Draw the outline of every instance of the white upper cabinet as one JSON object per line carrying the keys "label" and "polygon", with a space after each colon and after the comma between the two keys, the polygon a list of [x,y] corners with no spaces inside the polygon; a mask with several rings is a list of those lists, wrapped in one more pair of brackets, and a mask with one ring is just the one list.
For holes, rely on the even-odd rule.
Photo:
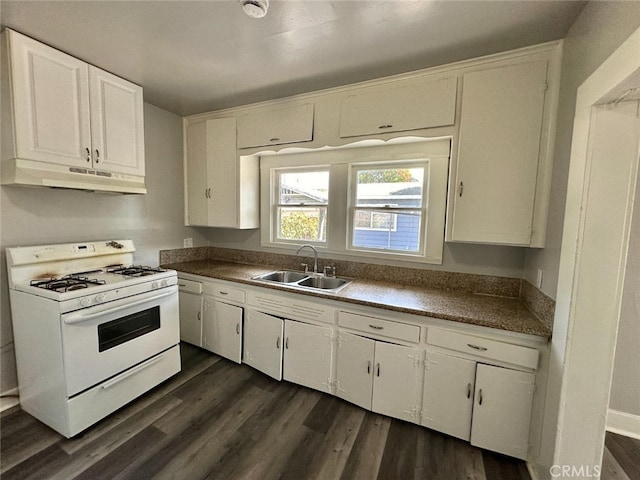
{"label": "white upper cabinet", "polygon": [[14,148],[4,145],[2,159],[16,158],[131,175],[143,177],[145,172],[144,151],[143,92],[141,87],[11,30],[7,29],[4,33],[9,52],[10,94],[13,117]]}
{"label": "white upper cabinet", "polygon": [[365,135],[378,135],[386,133],[453,125],[455,120],[456,92],[457,77],[453,76],[431,80],[422,78],[401,81],[388,85],[364,88],[342,100],[340,115],[340,137],[349,137]]}
{"label": "white upper cabinet", "polygon": [[86,63],[57,50],[10,30],[5,30],[4,39],[8,44],[10,61],[12,100],[15,134],[15,152],[3,153],[3,158],[13,156],[27,159],[72,166],[85,167],[91,163],[90,153],[87,149],[91,147],[91,136],[88,73],[89,67]]}
{"label": "white upper cabinet", "polygon": [[255,228],[259,227],[258,198],[258,159],[252,156],[238,157],[236,146],[236,118],[218,118],[185,125],[186,142],[185,147],[185,225],[236,228]]}
{"label": "white upper cabinet", "polygon": [[530,246],[540,241],[532,242],[540,160],[543,117],[547,87],[548,61],[540,60],[467,73],[462,78],[462,104],[456,177],[450,188],[453,194],[453,208],[449,218],[451,230],[448,240],[466,242]]}
{"label": "white upper cabinet", "polygon": [[89,67],[89,74],[91,117],[91,126],[94,168],[98,168],[120,173],[144,176],[145,168],[143,103],[143,93],[142,88],[107,72],[94,67]]}
{"label": "white upper cabinet", "polygon": [[262,109],[249,112],[238,117],[238,129],[237,136],[238,148],[247,148],[313,141],[314,121],[314,105],[310,103],[300,105]]}

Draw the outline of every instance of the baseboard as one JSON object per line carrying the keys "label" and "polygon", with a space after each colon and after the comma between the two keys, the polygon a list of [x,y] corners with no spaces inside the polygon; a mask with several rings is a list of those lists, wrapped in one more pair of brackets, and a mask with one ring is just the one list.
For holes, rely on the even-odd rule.
{"label": "baseboard", "polygon": [[0,397],[0,413],[19,404],[18,388],[14,388],[3,393]]}
{"label": "baseboard", "polygon": [[640,416],[618,411],[616,410],[609,409],[607,419],[607,431],[619,434],[636,439],[640,439]]}

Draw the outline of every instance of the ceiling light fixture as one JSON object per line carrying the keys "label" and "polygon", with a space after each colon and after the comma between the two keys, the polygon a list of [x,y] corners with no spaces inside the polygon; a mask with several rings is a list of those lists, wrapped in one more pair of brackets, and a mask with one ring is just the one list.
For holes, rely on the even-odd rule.
{"label": "ceiling light fixture", "polygon": [[244,13],[248,16],[252,18],[260,18],[264,17],[267,13],[268,8],[269,4],[269,0],[238,0],[242,6]]}

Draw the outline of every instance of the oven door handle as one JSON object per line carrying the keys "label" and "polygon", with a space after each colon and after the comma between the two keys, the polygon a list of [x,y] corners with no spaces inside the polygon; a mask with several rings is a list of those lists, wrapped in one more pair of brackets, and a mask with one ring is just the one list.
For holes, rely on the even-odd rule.
{"label": "oven door handle", "polygon": [[70,315],[64,319],[64,324],[72,324],[84,322],[95,318],[113,313],[143,304],[152,302],[159,299],[175,294],[175,288],[170,291],[162,294],[136,301],[127,303],[120,306],[92,313],[82,313],[82,311],[74,315]]}

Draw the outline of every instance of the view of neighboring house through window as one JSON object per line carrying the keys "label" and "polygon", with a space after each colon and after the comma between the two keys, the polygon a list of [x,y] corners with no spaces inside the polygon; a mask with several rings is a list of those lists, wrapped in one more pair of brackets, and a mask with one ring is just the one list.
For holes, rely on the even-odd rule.
{"label": "view of neighboring house through window", "polygon": [[377,249],[393,251],[419,252],[421,247],[422,229],[425,214],[423,192],[425,166],[423,161],[419,166],[408,164],[390,164],[382,168],[371,168],[377,165],[352,166],[353,191],[354,197],[353,202],[351,248]]}
{"label": "view of neighboring house through window", "polygon": [[382,255],[390,258],[428,263],[441,263],[444,240],[444,230],[450,138],[433,140],[417,139],[404,143],[399,141],[376,145],[333,148],[261,156],[261,241],[264,246],[285,249],[294,249],[305,243],[313,244],[320,252],[334,253],[349,257],[369,257]]}

